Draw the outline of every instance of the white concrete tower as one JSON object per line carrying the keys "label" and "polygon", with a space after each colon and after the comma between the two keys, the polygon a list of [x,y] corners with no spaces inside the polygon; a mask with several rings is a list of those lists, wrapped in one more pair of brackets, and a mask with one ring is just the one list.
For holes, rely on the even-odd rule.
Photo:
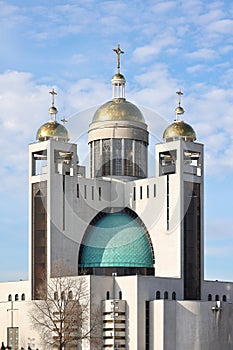
{"label": "white concrete tower", "polygon": [[183,282],[183,293],[184,299],[195,300],[200,299],[201,293],[201,283],[203,280],[203,188],[204,181],[203,166],[203,145],[196,142],[196,135],[192,127],[178,118],[185,112],[180,104],[182,92],[178,90],[178,106],[176,109],[176,119],[164,132],[163,137],[165,142],[156,146],[156,176],[164,179],[164,187],[165,191],[164,195],[165,201],[164,209],[165,215],[165,225],[164,230],[157,242],[156,246],[159,251],[156,261],[159,270],[164,263],[168,266],[177,265],[176,277],[182,278]]}
{"label": "white concrete tower", "polygon": [[63,257],[61,248],[64,244],[63,234],[66,229],[66,199],[65,194],[67,178],[74,177],[77,173],[77,148],[76,144],[68,143],[69,139],[68,133],[65,127],[56,121],[57,110],[54,104],[54,97],[57,93],[52,89],[52,105],[49,109],[51,120],[40,127],[36,136],[37,142],[29,145],[29,262],[32,298],[36,299],[40,298],[45,290],[46,282],[46,278],[52,275],[52,266],[55,260]]}

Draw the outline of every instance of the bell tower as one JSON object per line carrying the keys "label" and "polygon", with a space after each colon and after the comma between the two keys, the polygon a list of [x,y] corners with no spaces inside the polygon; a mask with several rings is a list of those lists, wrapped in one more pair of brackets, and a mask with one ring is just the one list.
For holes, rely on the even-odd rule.
{"label": "bell tower", "polygon": [[204,184],[203,163],[203,145],[196,142],[196,136],[195,132],[191,126],[180,119],[185,110],[181,107],[181,100],[182,92],[178,90],[178,106],[175,111],[176,113],[176,119],[172,124],[168,126],[163,135],[164,143],[160,144],[156,146],[156,175],[160,178],[164,178],[164,186],[165,190],[164,201],[165,218],[164,229],[164,236],[161,240],[161,247],[165,253],[168,248],[164,243],[170,240],[172,243],[171,251],[174,255],[175,259],[179,259],[179,270],[178,277],[183,279],[183,293],[184,299],[193,300],[199,300],[201,295],[201,282],[204,278],[203,249],[203,188]]}
{"label": "bell tower", "polygon": [[42,299],[46,292],[46,280],[52,273],[52,265],[55,259],[56,249],[54,236],[64,233],[66,229],[66,199],[65,195],[68,178],[73,177],[77,172],[77,148],[76,144],[69,143],[69,135],[65,126],[57,122],[56,117],[58,111],[54,105],[54,97],[56,93],[53,89],[50,93],[52,96],[52,104],[49,110],[50,120],[39,128],[36,136],[37,142],[29,145],[29,261],[32,299]]}

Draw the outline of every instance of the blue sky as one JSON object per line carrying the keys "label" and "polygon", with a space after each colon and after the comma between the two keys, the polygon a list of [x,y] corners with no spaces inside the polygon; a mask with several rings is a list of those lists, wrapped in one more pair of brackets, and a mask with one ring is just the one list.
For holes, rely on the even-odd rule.
{"label": "blue sky", "polygon": [[27,180],[28,163],[27,148],[29,143],[34,142],[37,128],[49,119],[48,110],[52,100],[48,92],[54,87],[57,92],[56,105],[59,111],[58,118],[66,117],[72,141],[77,141],[81,161],[85,162],[87,158],[86,133],[95,108],[111,98],[111,77],[116,71],[116,58],[112,50],[119,42],[125,53],[122,58],[122,72],[127,79],[126,98],[142,108],[151,133],[152,153],[153,143],[161,141],[163,128],[174,119],[174,110],[177,104],[176,92],[180,87],[184,93],[182,104],[185,110],[184,120],[193,126],[200,142],[205,144],[205,275],[206,279],[233,280],[233,212],[232,208],[233,188],[233,54],[233,3],[229,1],[208,1],[188,0],[182,1],[127,0],[43,1],[0,1],[0,40],[1,44],[0,67],[0,93],[1,157],[0,216],[1,238],[0,281],[27,279],[28,243],[28,208],[27,201],[28,185]]}

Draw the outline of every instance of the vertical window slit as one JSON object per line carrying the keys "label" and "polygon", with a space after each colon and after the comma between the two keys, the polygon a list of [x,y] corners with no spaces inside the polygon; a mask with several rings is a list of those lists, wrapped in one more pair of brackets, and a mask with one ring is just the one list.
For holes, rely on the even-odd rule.
{"label": "vertical window slit", "polygon": [[170,191],[169,186],[169,175],[167,175],[167,230],[169,230],[169,218],[170,220],[169,215],[170,215],[169,210],[169,189]]}
{"label": "vertical window slit", "polygon": [[63,230],[65,230],[65,175],[63,175]]}

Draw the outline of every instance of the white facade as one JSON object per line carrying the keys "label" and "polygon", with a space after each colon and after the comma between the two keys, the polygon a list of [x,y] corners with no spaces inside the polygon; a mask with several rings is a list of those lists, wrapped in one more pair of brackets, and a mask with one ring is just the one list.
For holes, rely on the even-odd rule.
{"label": "white facade", "polygon": [[[17,349],[30,345],[33,350],[45,348],[36,330],[32,328],[30,314],[34,299],[40,299],[40,288],[45,287],[43,277],[54,277],[53,267],[57,261],[62,262],[73,276],[79,276],[82,270],[86,269],[89,292],[92,297],[90,302],[101,307],[103,318],[102,331],[103,349],[154,350],[180,350],[185,349],[206,350],[233,349],[233,307],[233,283],[204,281],[204,234],[203,230],[204,186],[203,145],[195,141],[194,132],[190,126],[177,120],[174,124],[183,128],[182,134],[170,134],[155,148],[156,172],[155,177],[147,178],[147,155],[148,137],[147,126],[140,111],[133,105],[125,101],[123,92],[125,81],[123,76],[119,74],[112,81],[114,89],[114,98],[96,112],[89,130],[91,178],[85,177],[85,169],[78,164],[77,145],[68,142],[67,134],[58,136],[50,131],[44,136],[41,127],[39,141],[29,145],[29,281],[0,283],[0,341],[11,342],[8,330],[17,327]],[[91,349],[91,344],[84,343],[83,349]],[[120,89],[119,96],[115,96],[116,86]],[[118,144],[121,148],[118,153],[114,148]],[[109,109],[106,117],[106,105]]]}

